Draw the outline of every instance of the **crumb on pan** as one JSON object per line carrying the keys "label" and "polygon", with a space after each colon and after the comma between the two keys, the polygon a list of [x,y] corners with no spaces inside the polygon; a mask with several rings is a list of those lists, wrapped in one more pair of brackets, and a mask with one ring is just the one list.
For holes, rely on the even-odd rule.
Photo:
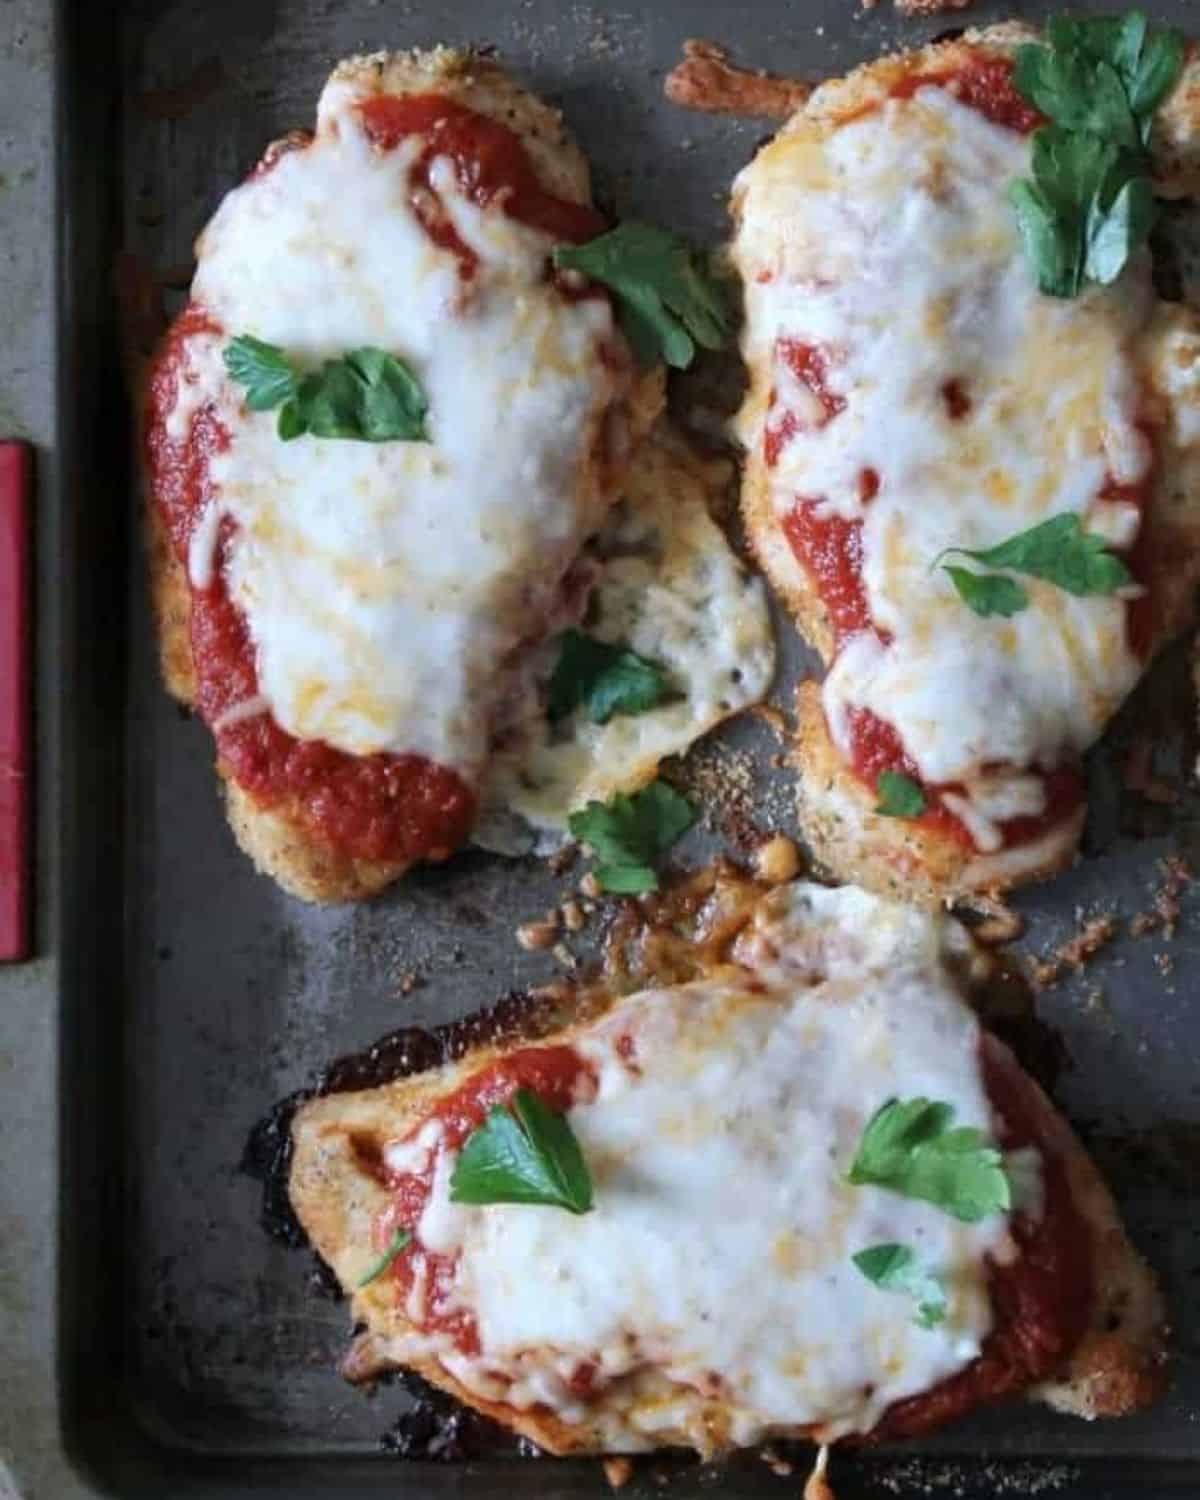
{"label": "crumb on pan", "polygon": [[633,1476],[633,1462],[627,1457],[615,1456],[603,1459],[602,1464],[604,1475],[611,1489],[618,1490],[625,1486]]}
{"label": "crumb on pan", "polygon": [[801,870],[801,858],[799,849],[791,838],[778,834],[769,838],[755,850],[753,861],[756,877],[770,884],[782,884],[794,879]]}
{"label": "crumb on pan", "polygon": [[665,80],[664,91],[670,101],[682,107],[708,112],[786,119],[805,103],[813,87],[801,81],[773,76],[763,71],[742,69],[729,62],[727,53],[714,43],[692,38],[684,43],[684,58],[671,71]]}
{"label": "crumb on pan", "polygon": [[574,899],[569,899],[562,904],[559,909],[559,914],[562,924],[569,933],[576,933],[582,930],[586,922],[586,912],[582,905]]}
{"label": "crumb on pan", "polygon": [[1074,936],[1061,945],[1045,959],[1033,961],[1030,971],[1030,979],[1035,988],[1043,989],[1053,986],[1068,970],[1079,972],[1092,957],[1115,938],[1119,930],[1115,914],[1103,913],[1086,920]]}
{"label": "crumb on pan", "polygon": [[901,15],[918,16],[931,15],[949,11],[961,11],[971,4],[973,0],[895,0],[895,8]]}
{"label": "crumb on pan", "polygon": [[751,708],[750,713],[760,722],[770,729],[781,742],[787,744],[794,738],[795,728],[781,708],[772,703],[760,703]]}
{"label": "crumb on pan", "polygon": [[1153,895],[1151,906],[1136,915],[1131,921],[1130,932],[1137,937],[1160,931],[1168,939],[1174,937],[1181,912],[1180,896],[1194,877],[1188,863],[1180,855],[1170,855],[1159,863],[1163,881]]}
{"label": "crumb on pan", "polygon": [[517,927],[515,934],[518,945],[527,951],[537,951],[549,948],[558,940],[560,928],[558,911],[549,911],[542,918],[523,923]]}
{"label": "crumb on pan", "polygon": [[747,751],[716,743],[695,745],[672,778],[683,792],[691,796],[699,806],[704,827],[723,836],[744,855],[751,855],[773,830],[794,823],[794,790],[790,781],[763,778],[756,757]]}

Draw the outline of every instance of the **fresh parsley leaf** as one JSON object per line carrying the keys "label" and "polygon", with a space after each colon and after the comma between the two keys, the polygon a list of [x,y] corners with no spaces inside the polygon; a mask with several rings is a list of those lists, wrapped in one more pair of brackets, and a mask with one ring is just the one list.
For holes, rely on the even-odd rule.
{"label": "fresh parsley leaf", "polygon": [[616,295],[618,320],[639,360],[647,366],[661,359],[674,368],[686,368],[694,357],[696,344],[713,350],[722,347],[728,335],[729,319],[723,293],[688,245],[674,234],[651,225],[629,221],[581,246],[559,246],[554,253],[555,265],[580,272],[608,287]]}
{"label": "fresh parsley leaf", "polygon": [[887,1101],[869,1122],[848,1175],[850,1183],[876,1185],[906,1197],[928,1201],[964,1222],[975,1222],[995,1212],[1007,1211],[1012,1205],[1011,1188],[1000,1151],[988,1142],[981,1131],[972,1127],[950,1128],[955,1110],[948,1104],[923,1098]]}
{"label": "fresh parsley leaf", "polygon": [[658,889],[658,875],[652,867],[627,864],[598,864],[593,871],[602,889],[613,894],[635,895]]}
{"label": "fresh parsley leaf", "polygon": [[1076,596],[1109,595],[1134,581],[1125,563],[1107,550],[1110,543],[1103,536],[1084,531],[1078,513],[1065,512],[1011,537],[991,548],[978,550],[955,548],[947,550],[993,568],[1006,568],[1046,580]]}
{"label": "fresh parsley leaf", "polygon": [[1082,284],[1081,254],[1077,237],[1055,204],[1039,185],[1023,178],[1010,184],[1009,196],[1015,210],[1018,228],[1027,259],[1035,270],[1040,291],[1049,297],[1072,298],[1078,295]]}
{"label": "fresh parsley leaf", "polygon": [[1072,214],[1102,191],[1121,159],[1120,149],[1095,135],[1072,132],[1057,126],[1047,126],[1035,133],[1031,150],[1031,164],[1035,180],[1057,209]]}
{"label": "fresh parsley leaf", "polygon": [[1025,251],[1044,294],[1070,298],[1078,295],[1086,283],[1111,284],[1148,236],[1157,218],[1147,152],[1155,110],[1175,85],[1185,60],[1182,38],[1173,31],[1148,32],[1145,16],[1135,10],[1123,17],[1088,19],[1057,18],[1047,25],[1048,46],[1028,45],[1017,50],[1014,85],[1053,122],[1034,133],[1032,152],[1033,180],[1014,183],[1010,191]]}
{"label": "fresh parsley leaf", "polygon": [[997,615],[1008,618],[1025,609],[1029,601],[1027,592],[1020,584],[1002,574],[983,574],[952,565],[945,565],[943,569],[950,577],[960,597],[981,618]]}
{"label": "fresh parsley leaf", "polygon": [[1040,289],[1049,296],[1075,297],[1088,279],[1106,284],[1115,279],[1157,218],[1151,184],[1128,153],[1094,135],[1074,133],[1052,125],[1035,133],[1031,158],[1034,182],[1019,180],[1009,188],[1027,255],[1037,271]]}
{"label": "fresh parsley leaf", "polygon": [[881,1243],[853,1254],[852,1262],[867,1279],[884,1290],[902,1292],[914,1298],[918,1304],[916,1321],[922,1328],[933,1328],[945,1318],[946,1302],[942,1283],[936,1275],[920,1266],[916,1254],[909,1247],[896,1243]]}
{"label": "fresh parsley leaf", "polygon": [[1143,143],[1148,141],[1154,112],[1174,88],[1184,66],[1185,48],[1182,35],[1173,29],[1156,33],[1147,40],[1126,80],[1131,107],[1141,120]]}
{"label": "fresh parsley leaf", "polygon": [[412,1242],[412,1233],[406,1229],[399,1229],[394,1234],[387,1248],[357,1283],[358,1288],[364,1287],[375,1280],[387,1270],[397,1257]]}
{"label": "fresh parsley leaf", "polygon": [[267,411],[294,397],[299,387],[299,378],[282,349],[249,335],[240,335],[229,342],[223,352],[223,361],[230,377],[246,387],[245,403],[252,411]]}
{"label": "fresh parsley leaf", "polygon": [[550,1109],[535,1091],[518,1088],[509,1104],[492,1107],[484,1123],[467,1138],[449,1183],[451,1201],[475,1205],[506,1203],[549,1205],[580,1215],[593,1207],[592,1181],[578,1141],[565,1116]]}
{"label": "fresh parsley leaf", "polygon": [[875,811],[883,815],[904,818],[917,818],[926,810],[926,800],[920,784],[903,773],[883,770],[879,775],[876,786],[878,801]]}
{"label": "fresh parsley leaf", "polygon": [[668,696],[670,687],[667,675],[659,665],[627,648],[597,639],[572,628],[561,636],[559,656],[548,688],[548,714],[552,721],[564,718],[582,704],[593,723],[604,725],[615,714],[638,714],[654,708]]}
{"label": "fresh parsley leaf", "polygon": [[265,411],[280,407],[277,432],[285,442],[307,433],[317,437],[379,442],[397,440],[429,440],[424,421],[428,403],[416,376],[404,361],[382,350],[366,347],[352,351],[340,359],[325,361],[320,370],[301,375],[281,349],[244,334],[227,344],[223,358],[230,377],[246,387],[246,403],[252,410]]}
{"label": "fresh parsley leaf", "polygon": [[1139,143],[1138,128],[1125,90],[1115,68],[1105,59],[1085,52],[1077,46],[1057,46],[1052,42],[1051,47],[1029,44],[1018,49],[1013,77],[1018,90],[1051,120],[1071,132],[1087,132],[1101,138],[1132,147]]}
{"label": "fresh parsley leaf", "polygon": [[1158,219],[1158,211],[1150,179],[1144,175],[1126,179],[1111,203],[1105,208],[1102,198],[1094,198],[1089,205],[1085,231],[1086,237],[1085,274],[1088,279],[1102,285],[1108,285],[1115,281],[1138,246],[1146,240]]}
{"label": "fresh parsley leaf", "polygon": [[307,429],[307,423],[300,406],[294,398],[286,402],[280,410],[277,425],[277,434],[282,441],[290,441],[304,434]]}
{"label": "fresh parsley leaf", "polygon": [[1184,63],[1184,38],[1173,29],[1150,33],[1144,13],[1133,10],[1122,17],[1080,18],[1059,17],[1049,22],[1046,32],[1052,47],[1061,54],[1077,54],[1094,64],[1106,63],[1115,71],[1125,92],[1130,109],[1139,121],[1139,132],[1143,141],[1148,140],[1150,118],[1175,84]]}
{"label": "fresh parsley leaf", "polygon": [[591,801],[581,810],[570,815],[568,823],[572,837],[591,846],[598,860],[594,874],[602,887],[615,893],[632,894],[658,889],[658,878],[651,865],[654,858],[678,839],[694,823],[696,812],[688,799],[664,782],[656,780],[633,795],[617,794],[607,803]]}

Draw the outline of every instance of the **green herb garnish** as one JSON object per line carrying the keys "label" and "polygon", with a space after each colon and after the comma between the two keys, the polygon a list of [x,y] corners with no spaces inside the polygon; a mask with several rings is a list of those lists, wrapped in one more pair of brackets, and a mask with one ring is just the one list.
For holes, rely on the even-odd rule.
{"label": "green herb garnish", "polygon": [[955,1109],[947,1103],[917,1097],[908,1101],[892,1100],[885,1104],[868,1123],[847,1179],[852,1183],[876,1185],[907,1197],[930,1202],[964,1222],[975,1222],[990,1214],[1010,1209],[1012,1201],[1011,1189],[1000,1151],[975,1127],[950,1128]]}
{"label": "green herb garnish", "polygon": [[509,1104],[492,1107],[483,1123],[468,1137],[451,1177],[450,1197],[453,1202],[475,1205],[506,1203],[549,1205],[580,1215],[593,1207],[592,1183],[580,1146],[565,1116],[550,1109],[535,1092],[518,1088]]}
{"label": "green herb garnish", "polygon": [[553,254],[556,266],[578,271],[608,287],[616,295],[618,320],[639,360],[646,366],[661,360],[676,368],[685,368],[692,362],[697,344],[709,349],[721,348],[728,336],[729,318],[721,288],[701,265],[699,257],[683,240],[668,231],[637,222],[626,222],[583,245],[558,247]]}
{"label": "green herb garnish", "polygon": [[610,644],[571,628],[561,636],[559,656],[548,688],[548,714],[552,721],[564,718],[582,704],[592,723],[603,725],[615,714],[639,714],[655,707],[670,694],[670,685],[666,672],[657,664],[626,647]]}
{"label": "green herb garnish", "polygon": [[395,1232],[387,1248],[356,1284],[358,1288],[364,1287],[379,1277],[412,1241],[412,1233],[404,1228]]}
{"label": "green herb garnish", "polygon": [[927,804],[922,788],[918,782],[902,773],[884,770],[878,777],[876,787],[878,801],[875,812],[887,816],[905,818],[915,818],[924,813]]}
{"label": "green herb garnish", "polygon": [[[1070,512],[1055,516],[988,549],[951,548],[940,556],[958,554],[991,568],[1006,568],[1048,581],[1076,596],[1109,595],[1134,582],[1126,564],[1108,550],[1109,540],[1097,534],[1085,532],[1078,514]],[[985,613],[954,578],[956,589],[978,614]],[[1025,605],[1014,608],[992,609],[987,612],[1012,614]],[[1015,595],[1008,593],[1002,596],[1009,605],[1015,602]]]}
{"label": "green herb garnish", "polygon": [[570,815],[568,822],[571,836],[593,848],[598,861],[594,873],[601,887],[613,893],[636,894],[657,889],[659,882],[651,861],[672,844],[694,823],[696,812],[687,798],[662,781],[655,781],[633,795],[617,794],[607,803],[591,801],[581,810]]}
{"label": "green herb garnish", "polygon": [[945,1319],[946,1303],[943,1286],[939,1278],[919,1264],[916,1254],[909,1247],[896,1243],[882,1243],[856,1253],[852,1257],[853,1263],[867,1279],[884,1290],[902,1292],[918,1302],[916,1321],[922,1328],[932,1328]]}
{"label": "green herb garnish", "polygon": [[1027,592],[1020,584],[1004,575],[983,574],[952,565],[945,565],[943,570],[949,575],[960,597],[976,614],[984,618],[995,615],[1010,617],[1025,609],[1029,602]]}
{"label": "green herb garnish", "polygon": [[223,355],[225,367],[231,378],[246,387],[245,404],[254,411],[270,410],[295,396],[300,379],[282,349],[247,334],[232,340],[225,348]]}
{"label": "green herb garnish", "polygon": [[1017,90],[1053,122],[1035,132],[1032,145],[1032,179],[1018,180],[1010,189],[1024,246],[1044,294],[1068,298],[1077,296],[1087,282],[1111,284],[1149,234],[1157,218],[1147,149],[1155,110],[1173,88],[1183,67],[1184,43],[1177,31],[1149,31],[1145,16],[1136,10],[1123,17],[1088,19],[1057,18],[1047,25],[1048,45],[1027,44],[1018,49],[1013,77]]}
{"label": "green herb garnish", "polygon": [[278,434],[286,442],[307,433],[317,437],[379,442],[398,440],[427,442],[425,394],[410,367],[402,360],[380,349],[365,347],[324,363],[319,370],[303,374],[278,347],[244,334],[232,340],[224,349],[224,362],[230,377],[246,388],[246,404],[251,410],[264,411],[279,407]]}

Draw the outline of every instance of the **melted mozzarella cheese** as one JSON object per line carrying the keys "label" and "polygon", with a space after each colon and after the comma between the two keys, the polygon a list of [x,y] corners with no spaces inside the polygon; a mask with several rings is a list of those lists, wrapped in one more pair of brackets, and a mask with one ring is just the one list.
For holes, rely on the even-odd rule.
{"label": "melted mozzarella cheese", "polygon": [[[1138,422],[1142,397],[1136,342],[1152,307],[1149,256],[1141,253],[1116,285],[1062,301],[1040,295],[1019,241],[1007,184],[1029,173],[1029,139],[995,125],[939,87],[928,87],[837,127],[801,117],[758,156],[739,179],[742,216],[734,253],[746,287],[748,364],[771,375],[741,414],[742,439],[757,450],[767,418],[767,386],[802,419],[767,475],[774,514],[782,521],[800,497],[820,497],[820,513],[862,522],[862,577],[872,620],[879,629],[850,639],[830,667],[823,695],[834,740],[849,755],[848,708],[866,708],[895,727],[925,781],[973,783],[986,767],[1047,768],[1088,748],[1139,675],[1139,663],[1127,645],[1125,599],[1073,596],[1049,583],[1022,577],[1031,606],[1011,618],[979,618],[961,600],[937,562],[946,548],[983,549],[1063,512],[1078,514],[1086,528],[1127,547],[1138,530],[1137,509],[1102,495],[1107,483],[1134,484],[1147,480],[1153,455]],[[829,421],[775,350],[779,339],[817,347],[825,355],[827,388],[846,405]],[[994,843],[983,810],[966,823],[984,850]],[[951,382],[970,407],[956,420],[945,392]],[[878,495],[863,502],[863,470],[879,475]]]}
{"label": "melted mozzarella cheese", "polygon": [[703,460],[662,422],[634,455],[621,500],[584,555],[596,575],[581,625],[591,636],[628,647],[666,670],[670,696],[654,709],[593,724],[582,707],[557,724],[548,723],[542,701],[560,649],[555,641],[529,656],[522,709],[493,760],[476,842],[508,852],[562,838],[570,812],[592,800],[607,801],[617,792],[631,792],[651,780],[664,756],[679,754],[716,724],[762,698],[774,672],[774,643],[761,580],[748,577],[710,513],[715,497],[728,487],[728,464]]}
{"label": "melted mozzarella cheese", "polygon": [[[597,1096],[569,1112],[594,1182],[595,1209],[579,1218],[553,1208],[500,1205],[477,1208],[450,1203],[448,1185],[455,1157],[426,1125],[414,1140],[423,1162],[436,1153],[431,1194],[417,1229],[416,1270],[427,1248],[458,1255],[448,1302],[469,1311],[478,1325],[480,1353],[466,1356],[443,1334],[409,1331],[387,1344],[392,1358],[437,1358],[470,1392],[520,1407],[545,1402],[566,1421],[597,1426],[612,1450],[683,1440],[702,1448],[759,1441],[782,1429],[813,1425],[826,1437],[871,1430],[890,1403],[930,1388],[974,1359],[993,1323],[983,1258],[1014,1254],[1004,1215],[967,1226],[932,1205],[845,1181],[869,1117],[891,1097],[927,1096],[951,1103],[959,1123],[991,1131],[991,1115],[979,1068],[979,1024],[961,998],[947,964],[965,960],[967,941],[954,924],[886,903],[861,891],[799,884],[773,892],[737,944],[738,967],[715,979],[632,995],[573,1041],[597,1073]],[[912,1300],[869,1284],[850,1260],[855,1252],[886,1241],[907,1244],[945,1284],[948,1316],[933,1329],[916,1325]],[[581,1363],[596,1367],[595,1395],[584,1401],[568,1385]],[[1022,1154],[1026,1201],[1037,1207],[1038,1166]]]}
{"label": "melted mozzarella cheese", "polygon": [[[220,517],[237,522],[225,576],[254,640],[262,701],[284,729],[301,739],[320,739],[352,754],[417,752],[474,778],[486,757],[494,707],[505,692],[513,649],[541,634],[568,566],[613,501],[588,458],[617,382],[599,355],[613,325],[605,299],[564,300],[545,275],[550,239],[464,197],[448,160],[432,164],[431,186],[460,236],[480,258],[476,275],[464,284],[454,254],[433,244],[413,212],[407,173],[423,142],[414,138],[387,152],[371,146],[354,108],[361,92],[343,77],[326,88],[312,145],[288,153],[228,196],[198,242],[193,296],[224,332],[191,338],[169,433],[181,439],[199,406],[212,403],[231,441],[211,458],[212,507],[196,528],[188,567],[195,587],[210,581]],[[408,360],[427,395],[429,443],[277,438],[275,412],[250,412],[222,367],[222,348],[239,333],[279,345],[304,369],[370,344]]]}

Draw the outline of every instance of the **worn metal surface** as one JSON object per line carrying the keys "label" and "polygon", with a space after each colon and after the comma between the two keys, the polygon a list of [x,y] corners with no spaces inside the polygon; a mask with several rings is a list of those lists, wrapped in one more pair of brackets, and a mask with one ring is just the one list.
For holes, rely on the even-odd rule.
{"label": "worn metal surface", "polygon": [[[595,1466],[489,1463],[465,1471],[397,1465],[377,1454],[377,1441],[404,1398],[386,1389],[373,1402],[343,1386],[333,1370],[347,1332],[344,1307],[311,1295],[307,1262],[258,1233],[257,1186],[237,1170],[254,1120],[333,1056],[403,1024],[434,1021],[475,1009],[501,992],[547,976],[548,958],[522,953],[510,938],[516,921],[540,914],[565,886],[538,864],[468,855],[419,874],[368,907],[317,911],[287,899],[240,858],[216,805],[206,732],[168,706],[155,677],[108,307],[110,258],[119,245],[159,268],[186,267],[192,236],[267,140],[307,122],[328,65],[349,51],[430,43],[492,43],[528,83],[562,107],[593,162],[601,197],[715,242],[730,178],[766,130],[677,112],[660,98],[662,78],[688,35],[734,43],[741,61],[807,76],[842,70],[898,41],[936,34],[946,20],[904,24],[884,5],[864,18],[850,0],[744,6],[730,0],[680,1],[651,9],[517,0],[496,8],[449,2],[435,12],[373,0],[136,0],[69,15],[64,480],[55,499],[64,525],[64,891],[66,1440],[89,1470],[127,1494],[243,1492],[249,1485],[320,1495],[356,1487],[416,1495],[499,1492],[517,1483],[546,1494],[604,1493]],[[1035,1409],[989,1414],[871,1472],[896,1493],[994,1493],[1004,1487],[1119,1493],[1126,1467],[1180,1461],[1156,1471],[1155,1487],[1200,1487],[1200,1324],[1190,1295],[1200,1265],[1200,930],[1188,895],[1178,937],[1119,941],[1080,978],[1045,996],[1072,1059],[1059,1098],[1095,1140],[1141,1244],[1164,1275],[1177,1318],[1177,1378],[1173,1393],[1154,1413],[1091,1430]],[[1051,888],[1021,898],[1035,951],[1066,938],[1080,908],[1146,908],[1159,859],[1197,843],[1196,804],[1150,820],[1122,801],[1107,757],[1098,756],[1089,858]],[[21,1431],[43,1432],[52,1347],[26,1352],[8,1427],[24,1473],[37,1476]],[[740,1462],[724,1475],[681,1474],[675,1492],[787,1493],[797,1484]],[[1157,714],[1164,740],[1187,691],[1184,675],[1161,671],[1126,721],[1143,728]],[[30,1265],[48,1269],[22,1324],[49,1313],[50,1260],[22,1235],[0,1249],[26,1295]],[[29,1133],[44,1163],[50,1072],[28,1099]],[[1050,7],[978,4],[972,19]],[[734,734],[751,745],[767,789],[763,732]],[[1159,17],[1185,22],[1187,0],[1151,5]],[[777,796],[763,826],[788,826]],[[43,670],[58,658],[43,636]]]}
{"label": "worn metal surface", "polygon": [[60,979],[53,938],[57,914],[53,859],[61,802],[58,792],[59,689],[51,668],[58,655],[57,544],[54,354],[56,333],[53,6],[50,0],[4,0],[0,7],[0,365],[0,433],[25,438],[36,446],[39,494],[35,538],[38,562],[37,623],[40,663],[37,705],[37,888],[35,958],[19,965],[0,965],[0,1360],[0,1495],[72,1497],[84,1490],[65,1463],[58,1431],[56,1385],[61,1353],[56,1329],[57,1235],[56,1000]]}

